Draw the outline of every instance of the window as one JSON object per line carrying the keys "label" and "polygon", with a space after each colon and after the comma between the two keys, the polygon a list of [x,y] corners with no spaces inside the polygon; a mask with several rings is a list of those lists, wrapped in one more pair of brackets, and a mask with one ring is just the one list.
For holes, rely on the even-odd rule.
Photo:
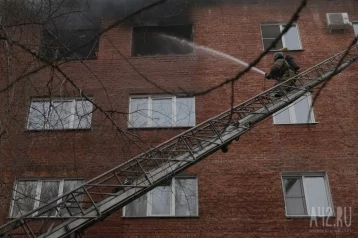
{"label": "window", "polygon": [[312,102],[311,101],[311,96],[310,94],[306,94],[288,106],[282,109],[273,115],[274,123],[275,124],[296,124],[315,123],[314,112],[313,114],[313,109],[311,106]]}
{"label": "window", "polygon": [[294,174],[286,173],[282,175],[282,181],[284,193],[286,212],[286,216],[332,216],[333,214],[332,203],[328,183],[328,179],[325,173],[312,173]]}
{"label": "window", "polygon": [[[74,189],[82,183],[82,180],[65,180],[21,180],[17,181],[15,186],[12,204],[10,213],[12,218],[18,217],[27,213],[39,207],[44,205],[51,200]],[[69,214],[67,213],[71,211],[71,214],[75,214],[79,212],[79,208],[74,206],[68,210],[70,211],[61,210],[61,215]],[[51,214],[48,213],[44,213],[43,216],[54,216],[55,212],[51,210]],[[39,212],[41,213],[41,209]]]}
{"label": "window", "polygon": [[192,97],[159,96],[132,96],[130,99],[130,103],[129,110],[130,108],[129,121],[129,127],[135,128],[152,127],[190,127],[195,125],[195,99]]}
{"label": "window", "polygon": [[170,26],[141,26],[133,28],[132,47],[132,55],[135,56],[161,55],[178,54],[188,54],[193,51],[191,46],[187,44],[183,44],[176,40],[162,36],[166,35],[189,41],[192,41],[192,25],[172,25]]}
{"label": "window", "polygon": [[[270,50],[278,50],[282,48],[287,47],[288,50],[298,50],[302,49],[299,35],[298,30],[297,24],[293,24],[289,30],[283,36],[279,41],[275,47]],[[264,50],[268,48],[276,37],[282,32],[286,25],[284,24],[263,24],[262,26],[261,24],[262,37],[264,48]]]}
{"label": "window", "polygon": [[51,130],[74,129],[85,129],[91,127],[92,109],[92,103],[86,100],[79,98],[77,99],[33,99],[31,102],[28,119],[27,128],[29,130]]}
{"label": "window", "polygon": [[98,50],[98,40],[93,40],[98,33],[98,29],[59,29],[55,30],[44,30],[43,33],[40,49],[40,53],[45,59],[49,60],[53,60],[58,57],[62,57],[69,60],[86,59],[91,59],[96,58],[96,53]]}
{"label": "window", "polygon": [[129,217],[161,216],[198,216],[198,203],[197,180],[195,177],[176,177],[158,186],[151,191],[126,206],[123,211],[124,216]]}
{"label": "window", "polygon": [[353,27],[355,35],[358,37],[358,20],[357,22],[353,22]]}

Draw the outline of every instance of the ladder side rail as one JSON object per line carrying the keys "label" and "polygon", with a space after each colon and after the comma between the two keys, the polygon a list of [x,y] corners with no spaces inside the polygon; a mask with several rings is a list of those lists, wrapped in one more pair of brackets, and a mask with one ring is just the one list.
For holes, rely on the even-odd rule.
{"label": "ladder side rail", "polygon": [[[283,105],[284,105],[284,104],[283,103]],[[279,110],[279,109],[278,108],[278,110]]]}
{"label": "ladder side rail", "polygon": [[[328,61],[327,59],[326,61]],[[57,198],[56,200],[58,200]],[[332,56],[332,58],[333,58],[333,57]],[[52,209],[51,208],[51,210],[52,210]],[[44,213],[45,213],[45,212],[44,211]]]}
{"label": "ladder side rail", "polygon": [[[260,114],[256,114],[251,118],[245,120],[247,121],[251,121],[253,124],[262,120],[266,117],[286,106],[287,105],[283,102],[282,101],[280,106],[276,106],[275,110],[271,110],[273,111],[265,114],[259,113]],[[164,180],[169,176],[171,177],[175,175],[172,175],[173,171],[168,172],[166,171],[160,171],[163,173],[167,172],[166,173],[159,176],[160,180],[161,179],[159,183]],[[238,136],[237,134],[239,133],[235,132],[236,128],[234,130],[226,135],[225,136],[228,140],[232,140]],[[188,167],[189,163],[188,164],[184,164],[181,166],[177,166],[179,167],[181,171]],[[202,158],[206,157],[203,153],[201,156],[197,156],[198,159],[191,162],[197,162],[201,159],[198,158],[204,159]],[[301,91],[291,100],[294,100],[302,96],[302,95]],[[239,134],[242,134],[248,130],[250,130],[250,128],[243,130],[240,131]],[[143,191],[139,194],[146,193],[146,191]],[[91,222],[89,221],[84,221],[83,219],[83,222]],[[266,111],[266,108],[263,108],[264,111]],[[213,149],[216,151],[217,149],[218,148]],[[158,173],[155,174],[158,176]],[[198,152],[200,153],[200,149]],[[245,121],[241,122],[244,123]],[[80,226],[84,226],[84,223],[83,225]],[[58,236],[53,236],[56,237]]]}
{"label": "ladder side rail", "polygon": [[[70,192],[69,193],[73,192],[82,188],[82,187],[85,188],[84,186],[90,182],[98,178],[102,178],[105,175],[117,169],[115,168],[112,169],[106,173],[96,177],[85,184],[74,190]],[[227,117],[227,112],[224,112],[219,115],[200,124],[198,126],[187,131],[192,131],[199,127],[199,126],[204,124],[209,121],[213,119],[218,118],[222,115],[225,117]],[[330,62],[330,60],[335,59],[337,60],[337,57],[334,56],[323,62]],[[266,93],[271,92],[272,92],[274,88],[278,88],[279,85],[277,85],[266,92]],[[250,104],[250,100],[245,101],[247,102],[241,103],[244,104]],[[33,213],[39,210],[43,207],[37,209],[31,213],[29,214],[35,214]],[[344,68],[340,67],[342,68],[335,73],[335,74],[343,70],[345,67]],[[117,167],[122,167],[128,163],[125,163]],[[346,63],[346,67],[348,67],[350,63],[348,63],[350,62]],[[61,198],[57,198],[53,200],[56,201],[57,201]],[[169,142],[174,140],[176,138],[172,138],[174,139],[167,141]],[[310,72],[309,70],[305,73],[312,72],[312,68]],[[259,95],[255,97],[252,99],[256,99]],[[53,210],[53,207],[52,207],[48,210]],[[165,143],[167,142],[163,143],[161,144],[163,145],[167,144]],[[284,81],[286,82],[293,79],[288,79],[290,80]],[[180,138],[180,135],[178,135],[177,138]],[[160,147],[160,145],[157,147],[153,149]],[[321,64],[323,63],[319,64],[317,65],[323,65]],[[186,134],[185,132],[181,134]],[[49,205],[45,205],[44,207],[45,207]],[[0,228],[0,229],[4,227],[0,227]],[[302,75],[303,73],[299,74]],[[297,76],[295,77],[300,77],[298,76]],[[239,107],[241,105],[240,103]],[[144,153],[142,154],[147,154],[145,153]],[[64,195],[62,196],[67,196],[65,195]],[[46,213],[46,211],[43,212]]]}
{"label": "ladder side rail", "polygon": [[[326,60],[328,63],[329,60],[330,59]],[[333,58],[337,58],[335,57],[330,57]],[[56,200],[58,200],[57,198]],[[52,210],[52,209],[51,208],[51,210]]]}
{"label": "ladder side rail", "polygon": [[[171,171],[167,172],[169,171],[163,170],[165,171],[161,171],[159,172],[169,174],[166,176],[174,176],[171,174],[176,172],[176,170],[175,172],[172,168]],[[89,220],[87,220],[87,222],[92,222]],[[188,161],[182,160],[186,162]],[[158,174],[157,172],[155,175]],[[216,143],[215,145],[217,145]],[[164,179],[166,179],[165,177]],[[145,192],[146,194],[146,191]]]}
{"label": "ladder side rail", "polygon": [[[282,108],[287,105],[284,103],[282,103],[281,108],[279,107],[275,108],[277,109],[271,112],[266,114],[267,115],[262,116],[260,114],[258,115],[257,114],[253,116],[259,116],[254,122],[258,122],[261,121],[260,118],[261,117],[261,119],[270,115],[276,111],[280,110]],[[344,64],[346,65],[342,64],[343,66],[339,67],[341,68],[335,71],[337,72],[339,72],[341,71],[345,68],[349,66],[350,63],[349,63]],[[305,92],[304,92],[297,93],[296,98],[296,99],[298,98],[302,96]],[[323,78],[327,78],[334,74],[331,73],[332,72],[328,72],[326,76]],[[290,101],[294,101],[295,99],[291,99]],[[237,135],[236,134],[233,138],[237,137]],[[315,83],[318,84],[319,84],[319,82]],[[194,159],[196,158],[193,155]],[[265,108],[266,110],[268,109],[266,108]],[[337,73],[333,73],[335,74]],[[322,81],[321,79],[320,81]]]}
{"label": "ladder side rail", "polygon": [[[334,61],[339,62],[342,57],[343,56],[348,52],[352,53],[354,55],[347,54],[345,58],[346,58],[346,60],[341,63],[344,63],[345,61],[349,61],[352,59],[348,59],[350,55],[353,60],[358,54],[358,44],[353,46],[349,49],[343,51],[333,56],[314,66],[304,71],[293,77],[286,80],[286,81],[282,82],[271,88],[270,88],[263,92],[255,96],[254,98],[258,96],[263,95],[267,95],[268,91],[273,91],[275,88],[276,90],[281,86],[290,81],[297,79],[302,79],[306,76],[310,74],[314,74],[316,79],[317,76],[319,76],[315,71],[320,68],[321,68],[326,65],[330,64]],[[252,98],[238,105],[239,106],[248,102],[252,100],[253,98]],[[356,51],[355,54],[351,52]],[[337,65],[338,64],[333,65],[336,67]]]}
{"label": "ladder side rail", "polygon": [[[209,121],[213,119],[218,118],[223,115],[227,113],[227,111],[226,111],[213,118],[209,119],[190,129],[178,135],[167,141],[162,143],[155,147],[150,149],[148,152],[145,152],[141,154],[126,162],[124,163],[128,163],[133,162],[130,160],[133,160],[144,155],[149,152],[151,152],[157,150],[162,146],[174,141],[184,135],[194,130],[195,130],[202,125],[206,124]],[[304,74],[312,72],[314,69],[311,68],[288,80],[266,91],[273,91],[273,89],[278,88],[281,84],[281,86],[286,82],[294,79],[299,77]],[[340,56],[346,52],[348,50],[345,50],[327,59],[321,63],[313,67],[314,68],[315,68],[330,61],[338,56]],[[257,98],[257,96],[263,95],[265,92],[262,93],[238,105],[239,106],[242,104],[250,103],[253,99]],[[352,50],[352,48],[357,48],[357,46],[353,46],[350,50]],[[89,181],[90,182],[96,179],[96,178],[93,179]],[[115,171],[116,168],[111,169]],[[108,171],[109,173],[113,171]],[[100,174],[97,178],[101,176]]]}

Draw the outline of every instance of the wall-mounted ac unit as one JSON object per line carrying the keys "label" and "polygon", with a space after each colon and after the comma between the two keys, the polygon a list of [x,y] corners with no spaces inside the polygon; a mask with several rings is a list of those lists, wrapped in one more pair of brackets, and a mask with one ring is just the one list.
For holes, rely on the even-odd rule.
{"label": "wall-mounted ac unit", "polygon": [[327,25],[330,32],[333,30],[344,30],[349,28],[352,24],[349,20],[348,15],[347,13],[327,13],[326,15],[327,21]]}

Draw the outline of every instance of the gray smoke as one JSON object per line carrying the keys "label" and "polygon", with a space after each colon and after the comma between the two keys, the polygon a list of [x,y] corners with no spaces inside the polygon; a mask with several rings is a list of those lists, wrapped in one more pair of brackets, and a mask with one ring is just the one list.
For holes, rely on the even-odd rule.
{"label": "gray smoke", "polygon": [[[54,27],[61,28],[65,27],[72,28],[99,26],[102,19],[120,19],[137,10],[157,1],[158,0],[14,0],[12,1],[6,1],[6,6],[2,6],[3,11],[7,17],[7,22],[13,24],[19,23],[44,22],[50,27]],[[128,26],[147,25],[164,25],[187,24],[191,23],[190,14],[190,10],[204,5],[229,4],[255,4],[256,0],[167,0],[166,2],[147,10],[127,21],[124,25]]]}
{"label": "gray smoke", "polygon": [[[74,28],[99,25],[102,19],[106,18],[115,19],[119,19],[145,6],[157,1],[158,0],[9,0],[5,1],[0,1],[0,15],[9,16],[7,20],[22,22],[27,22],[45,20],[47,24],[59,27],[65,26]],[[163,25],[186,24],[191,23],[190,13],[193,8],[199,8],[203,6],[212,6],[220,4],[253,5],[257,4],[266,5],[276,5],[280,6],[286,4],[293,5],[298,4],[301,0],[167,0],[166,2],[152,8],[134,17],[125,23],[126,26],[147,25]],[[317,0],[316,3],[321,4],[326,4],[324,0]],[[341,2],[349,2],[354,0],[341,0]]]}

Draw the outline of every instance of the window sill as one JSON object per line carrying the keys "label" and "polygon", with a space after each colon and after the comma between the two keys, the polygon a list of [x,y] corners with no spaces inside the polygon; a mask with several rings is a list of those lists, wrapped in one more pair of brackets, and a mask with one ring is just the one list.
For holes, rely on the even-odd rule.
{"label": "window sill", "polygon": [[131,55],[132,58],[152,58],[169,57],[193,57],[197,55],[193,52],[186,54],[165,54],[149,55]]}
{"label": "window sill", "polygon": [[62,57],[58,59],[58,57],[50,59],[46,59],[46,60],[53,61],[58,61],[62,63],[77,62],[85,61],[96,60],[98,59],[98,55],[97,57],[83,58],[78,58],[80,59],[74,58],[68,58]]}
{"label": "window sill", "polygon": [[182,129],[186,130],[194,127],[196,126],[183,126],[179,127],[180,126],[176,127],[129,127],[126,129],[131,130],[158,130],[156,129],[163,130],[167,129],[173,130],[171,129],[178,130],[184,130]]}
{"label": "window sill", "polygon": [[98,56],[93,56],[95,57],[83,58],[78,57],[80,58],[63,58],[60,60],[71,61],[78,61],[93,60],[97,60],[98,58]]}
{"label": "window sill", "polygon": [[[59,220],[63,219],[64,220],[72,217],[67,217],[51,216],[41,216],[37,217],[36,215],[36,220],[42,220],[46,219],[46,220],[50,219],[55,220]],[[17,217],[7,217],[7,220],[14,220],[20,218],[21,216]]]}
{"label": "window sill", "polygon": [[199,218],[199,215],[195,215],[197,216],[133,216],[131,217],[123,216],[120,218],[127,219],[186,219],[190,218],[197,219]]}
{"label": "window sill", "polygon": [[61,62],[67,62],[65,63],[76,62],[89,61],[93,61],[99,59],[97,58],[87,58],[83,59],[61,59]]}
{"label": "window sill", "polygon": [[37,133],[44,132],[70,132],[79,131],[88,132],[92,131],[92,128],[75,128],[73,129],[36,129],[32,130],[28,129],[25,129],[24,132],[29,133],[33,132]]}
{"label": "window sill", "polygon": [[273,123],[273,125],[278,126],[311,126],[319,124],[319,122],[311,122],[309,123]]}
{"label": "window sill", "polygon": [[286,219],[304,219],[319,218],[336,218],[336,216],[334,215],[328,216],[330,215],[326,216],[317,216],[301,215],[296,215],[298,216],[292,215],[286,215]]}
{"label": "window sill", "polygon": [[270,52],[302,52],[306,50],[302,49],[292,49],[290,50],[284,50],[286,51],[278,50],[270,50]]}

